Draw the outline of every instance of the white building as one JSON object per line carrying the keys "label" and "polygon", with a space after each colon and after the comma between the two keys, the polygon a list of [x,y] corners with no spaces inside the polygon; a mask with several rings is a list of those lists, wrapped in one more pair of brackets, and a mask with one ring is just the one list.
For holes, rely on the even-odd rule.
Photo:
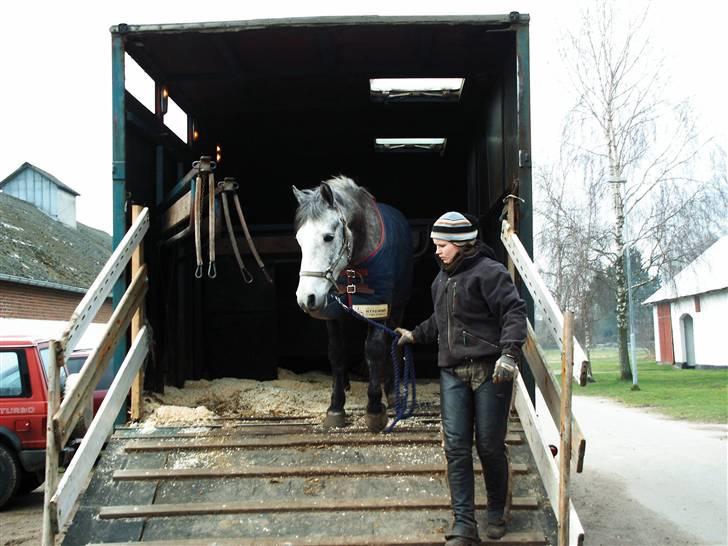
{"label": "white building", "polygon": [[659,362],[699,368],[718,367],[728,367],[728,352],[727,348],[728,324],[728,234],[719,239],[700,256],[642,303],[653,305],[656,360]]}
{"label": "white building", "polygon": [[76,197],[80,194],[49,173],[29,163],[25,162],[6,178],[0,181],[0,191],[33,204],[47,215],[71,227],[76,228]]}

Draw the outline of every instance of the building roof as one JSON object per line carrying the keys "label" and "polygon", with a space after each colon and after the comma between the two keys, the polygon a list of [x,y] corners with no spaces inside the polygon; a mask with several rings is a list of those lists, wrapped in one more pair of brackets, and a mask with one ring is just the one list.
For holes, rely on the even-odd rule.
{"label": "building roof", "polygon": [[697,258],[643,302],[645,304],[652,304],[668,300],[700,294],[721,289],[728,288],[728,234],[718,240]]}
{"label": "building roof", "polygon": [[0,189],[11,180],[14,179],[17,174],[23,170],[30,169],[38,173],[47,178],[61,189],[75,196],[79,196],[80,194],[51,174],[35,166],[28,162],[24,162],[23,164],[0,182]]}
{"label": "building roof", "polygon": [[106,233],[77,222],[76,230],[49,217],[30,203],[0,192],[0,280],[41,286],[77,292],[84,291],[90,286],[111,254],[111,237]]}

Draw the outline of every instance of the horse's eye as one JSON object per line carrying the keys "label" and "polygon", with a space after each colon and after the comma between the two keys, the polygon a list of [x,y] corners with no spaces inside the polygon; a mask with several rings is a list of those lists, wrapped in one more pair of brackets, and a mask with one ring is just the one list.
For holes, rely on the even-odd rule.
{"label": "horse's eye", "polygon": [[326,234],[323,239],[324,239],[325,242],[330,242],[334,240],[334,236],[331,234]]}

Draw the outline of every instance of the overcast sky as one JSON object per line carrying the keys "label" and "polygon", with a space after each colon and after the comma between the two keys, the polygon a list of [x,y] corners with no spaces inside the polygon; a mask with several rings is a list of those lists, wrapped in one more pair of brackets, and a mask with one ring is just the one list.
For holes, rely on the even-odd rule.
{"label": "overcast sky", "polygon": [[[570,103],[568,79],[557,48],[566,28],[576,23],[579,4],[576,0],[532,1],[528,0],[490,1],[449,0],[445,2],[369,0],[365,2],[308,0],[297,5],[289,0],[258,2],[222,2],[129,0],[112,2],[68,2],[23,0],[3,3],[3,29],[0,33],[0,180],[27,161],[49,172],[79,192],[77,215],[81,222],[109,232],[112,224],[111,201],[111,97],[110,26],[122,22],[137,24],[232,20],[281,17],[340,15],[495,14],[516,11],[530,14],[532,129],[534,163],[545,160],[558,149],[560,122]],[[728,151],[728,103],[726,96],[725,54],[728,50],[727,31],[721,28],[728,20],[728,3],[724,0],[694,0],[687,3],[674,0],[662,0],[653,4],[649,22],[655,47],[665,56],[674,98],[691,96],[705,136],[714,136]],[[636,2],[624,1],[625,10]]]}

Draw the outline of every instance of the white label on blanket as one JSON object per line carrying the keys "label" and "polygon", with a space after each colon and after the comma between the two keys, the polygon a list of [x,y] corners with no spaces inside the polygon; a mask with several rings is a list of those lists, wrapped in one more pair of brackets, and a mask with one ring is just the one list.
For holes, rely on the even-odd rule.
{"label": "white label on blanket", "polygon": [[388,317],[388,304],[363,304],[361,305],[353,305],[352,308],[357,312],[363,316],[370,319],[379,319]]}

